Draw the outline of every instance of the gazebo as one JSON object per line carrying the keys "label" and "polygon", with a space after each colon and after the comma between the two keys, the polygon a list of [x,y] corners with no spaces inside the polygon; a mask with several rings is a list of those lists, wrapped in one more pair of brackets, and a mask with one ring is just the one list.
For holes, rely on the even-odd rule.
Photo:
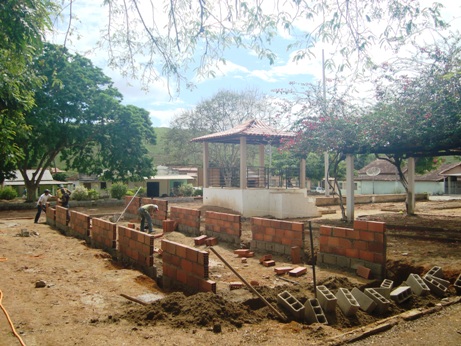
{"label": "gazebo", "polygon": [[[301,160],[296,176],[287,173],[278,176],[279,181],[283,181],[284,185],[270,186],[271,171],[265,165],[265,145],[279,146],[283,141],[296,137],[294,133],[277,130],[258,120],[253,119],[228,130],[195,138],[190,141],[203,143],[203,204],[228,208],[236,211],[245,217],[270,215],[279,219],[318,216],[314,198],[308,196],[305,186],[305,159]],[[209,161],[209,143],[239,144],[240,156],[240,168],[228,169],[226,174],[221,168],[210,168]],[[259,167],[248,167],[247,160],[247,145],[259,145]],[[294,185],[293,180],[297,181]]]}

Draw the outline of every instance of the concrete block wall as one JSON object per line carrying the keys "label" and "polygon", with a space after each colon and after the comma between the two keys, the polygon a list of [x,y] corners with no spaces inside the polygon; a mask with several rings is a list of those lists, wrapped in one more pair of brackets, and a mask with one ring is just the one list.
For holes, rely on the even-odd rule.
{"label": "concrete block wall", "polygon": [[146,233],[138,231],[132,228],[121,226],[119,225],[117,229],[118,231],[118,250],[117,255],[119,260],[123,262],[127,262],[146,273],[149,276],[155,278],[156,276],[156,271],[154,267],[154,235],[150,235]]}
{"label": "concrete block wall", "polygon": [[70,209],[70,211],[69,233],[79,238],[84,239],[89,242],[90,241],[90,237],[91,217],[88,215]]}
{"label": "concrete block wall", "polygon": [[385,277],[386,259],[386,250],[385,223],[358,220],[354,220],[354,229],[348,228],[325,226],[321,226],[319,239],[320,249],[318,256],[318,264],[355,270],[360,265],[370,268],[371,272],[375,278],[383,279]]}
{"label": "concrete block wall", "polygon": [[250,219],[252,234],[251,249],[258,251],[282,254],[287,255],[291,255],[292,247],[299,247],[303,253],[304,245],[304,224],[299,222],[282,221],[278,220],[253,217]]}
{"label": "concrete block wall", "polygon": [[171,207],[169,216],[170,220],[174,220],[176,223],[176,230],[189,236],[200,236],[200,220],[201,214],[200,210],[190,209],[187,208]]}
{"label": "concrete block wall", "polygon": [[67,223],[67,213],[68,209],[60,206],[56,206],[55,209],[55,227],[64,232],[67,232],[68,228]]}
{"label": "concrete block wall", "polygon": [[92,218],[92,225],[90,234],[91,238],[91,247],[96,248],[102,249],[107,252],[115,256],[116,245],[117,235],[117,225],[109,221],[97,218]]}
{"label": "concrete block wall", "polygon": [[47,205],[46,210],[46,223],[49,225],[54,227],[56,224],[56,219],[55,208],[52,208],[49,202],[45,205]]}
{"label": "concrete block wall", "polygon": [[161,243],[163,264],[163,284],[165,288],[170,289],[179,288],[184,289],[188,292],[212,292],[216,293],[216,283],[209,279],[209,252],[203,251],[178,243],[163,239]]}
{"label": "concrete block wall", "polygon": [[231,243],[240,244],[241,230],[242,227],[241,222],[241,216],[232,214],[222,213],[210,211],[205,212],[205,231],[206,235],[210,237],[214,237],[222,241]]}

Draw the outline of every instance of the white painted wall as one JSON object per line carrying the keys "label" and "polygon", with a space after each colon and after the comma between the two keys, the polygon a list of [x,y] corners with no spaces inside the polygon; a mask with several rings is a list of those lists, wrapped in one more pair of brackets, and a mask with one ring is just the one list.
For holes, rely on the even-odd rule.
{"label": "white painted wall", "polygon": [[231,209],[240,213],[243,217],[262,216],[272,216],[281,219],[290,218],[320,216],[315,203],[315,198],[307,197],[305,189],[286,190],[286,189],[277,190],[271,189],[248,189],[216,188],[211,187],[203,189],[203,204],[227,208]]}

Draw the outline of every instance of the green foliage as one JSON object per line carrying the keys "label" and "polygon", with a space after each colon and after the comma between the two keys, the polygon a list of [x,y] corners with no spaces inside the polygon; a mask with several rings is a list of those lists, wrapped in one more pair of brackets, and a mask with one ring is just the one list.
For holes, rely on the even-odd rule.
{"label": "green foliage", "polygon": [[67,179],[67,174],[64,172],[60,172],[53,174],[53,179],[59,181],[66,181]]}
{"label": "green foliage", "polygon": [[193,185],[191,184],[184,184],[179,187],[179,193],[184,196],[189,197],[193,195],[195,190]]}
{"label": "green foliage", "polygon": [[201,188],[199,189],[194,189],[193,197],[194,196],[203,196],[203,189]]}
{"label": "green foliage", "polygon": [[[122,95],[114,88],[111,80],[85,57],[71,54],[63,47],[45,43],[42,55],[35,57],[33,67],[36,72],[42,75],[43,83],[35,92],[35,106],[26,112],[25,123],[33,129],[33,134],[22,132],[17,136],[15,144],[26,154],[19,162],[19,168],[29,190],[34,191],[41,179],[45,167],[50,167],[59,154],[66,163],[67,167],[86,174],[97,174],[110,181],[119,181],[137,180],[154,173],[152,158],[148,157],[145,143],[155,143],[155,136],[147,111],[138,107],[121,105]],[[36,173],[31,180],[26,177],[26,167],[36,167]]]}
{"label": "green foliage", "polygon": [[11,178],[11,172],[17,168],[18,161],[24,157],[24,152],[16,141],[18,135],[24,133],[30,133],[31,128],[24,122],[24,112],[30,109],[34,103],[34,91],[40,86],[42,79],[30,65],[33,58],[40,51],[45,31],[50,28],[50,12],[56,8],[54,2],[46,0],[1,0],[0,5],[0,131],[0,182],[7,178]]}
{"label": "green foliage", "polygon": [[88,189],[81,185],[78,185],[72,193],[71,197],[73,200],[80,201],[87,200],[89,199],[88,195]]}
{"label": "green foliage", "polygon": [[122,183],[119,182],[112,184],[110,188],[110,193],[112,198],[115,198],[119,200],[122,199],[126,194],[127,196],[128,189],[127,185],[126,185]]}
{"label": "green foliage", "polygon": [[99,193],[94,189],[90,189],[89,191],[88,189],[88,199],[93,200],[98,200],[100,197]]}
{"label": "green foliage", "polygon": [[7,187],[0,188],[0,199],[7,200],[11,200],[17,197],[18,195],[17,191],[13,188],[10,186],[5,186]]}
{"label": "green foliage", "polygon": [[[139,198],[139,196],[143,196],[145,193],[145,188],[141,187],[135,187],[131,189],[129,189],[127,190],[126,195],[130,196],[134,196],[138,191],[137,195]],[[138,190],[139,188],[139,192]]]}

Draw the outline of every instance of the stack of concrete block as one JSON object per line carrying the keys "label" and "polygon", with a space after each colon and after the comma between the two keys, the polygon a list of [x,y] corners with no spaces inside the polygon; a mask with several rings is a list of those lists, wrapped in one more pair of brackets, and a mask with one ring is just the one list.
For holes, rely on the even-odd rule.
{"label": "stack of concrete block", "polygon": [[418,296],[425,295],[429,293],[430,289],[418,274],[410,273],[406,281],[406,284],[410,286],[413,293]]}
{"label": "stack of concrete block", "polygon": [[410,286],[399,286],[390,293],[390,298],[395,301],[395,302],[400,304],[412,297],[412,291]]}
{"label": "stack of concrete block", "polygon": [[337,300],[337,299],[333,293],[325,286],[321,285],[316,287],[316,295],[319,302],[322,308],[325,312],[334,312],[336,308]]}
{"label": "stack of concrete block", "polygon": [[461,274],[460,274],[455,281],[454,284],[455,290],[456,288],[457,295],[461,295]]}
{"label": "stack of concrete block", "polygon": [[301,302],[300,302],[293,296],[287,291],[285,291],[277,295],[277,302],[279,306],[280,306],[286,311],[295,317],[295,319],[299,321],[303,321],[305,316],[305,308]]}
{"label": "stack of concrete block", "polygon": [[375,310],[378,314],[382,314],[388,311],[390,306],[390,301],[383,296],[379,293],[373,288],[365,288],[364,293],[370,298],[377,304]]}
{"label": "stack of concrete block", "polygon": [[377,303],[357,288],[353,288],[351,292],[352,295],[357,301],[359,303],[360,309],[368,313],[371,313],[376,308],[377,304]]}
{"label": "stack of concrete block", "polygon": [[356,299],[354,298],[349,290],[345,288],[340,288],[336,294],[337,302],[338,305],[345,316],[354,316],[360,307],[360,306]]}
{"label": "stack of concrete block", "polygon": [[323,312],[322,308],[320,305],[318,300],[314,298],[315,299],[308,299],[304,305],[305,309],[305,317],[306,321],[310,324],[315,323],[328,324],[327,318]]}

